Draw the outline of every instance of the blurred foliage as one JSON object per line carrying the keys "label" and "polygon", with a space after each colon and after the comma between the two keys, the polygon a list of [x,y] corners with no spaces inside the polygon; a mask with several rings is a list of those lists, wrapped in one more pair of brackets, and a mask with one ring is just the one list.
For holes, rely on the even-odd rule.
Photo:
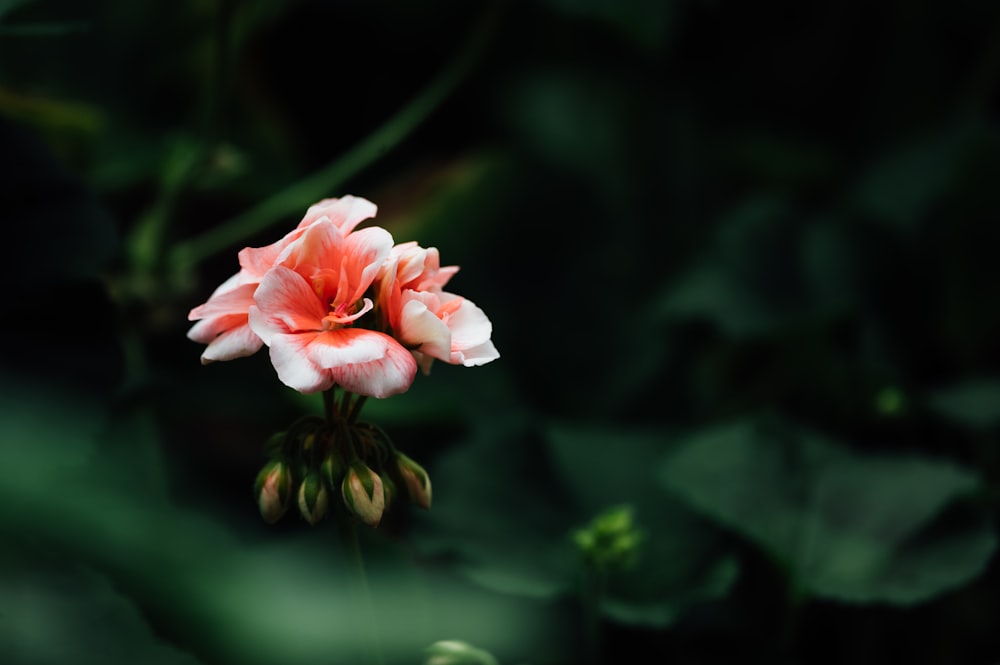
{"label": "blurred foliage", "polygon": [[[0,0],[0,203],[6,235],[4,361],[0,369],[0,536],[0,660],[5,663],[359,663],[375,653],[385,663],[431,662],[463,644],[474,662],[547,664],[609,662],[637,647],[655,662],[968,663],[1000,660],[996,547],[1000,469],[1000,269],[999,5],[977,1],[744,3],[704,0],[552,0],[508,3],[219,0],[137,3],[84,0]],[[349,552],[330,523],[262,523],[251,491],[268,436],[322,405],[279,384],[265,354],[202,368],[186,314],[237,268],[236,251],[280,238],[317,199],[346,193],[371,198],[396,241],[417,240],[461,268],[452,285],[489,314],[501,359],[474,370],[438,364],[405,395],[366,403],[365,414],[429,472],[435,492],[431,511],[397,510],[361,537],[372,612],[355,584]],[[597,570],[573,537],[622,506],[641,535],[631,565]]]}

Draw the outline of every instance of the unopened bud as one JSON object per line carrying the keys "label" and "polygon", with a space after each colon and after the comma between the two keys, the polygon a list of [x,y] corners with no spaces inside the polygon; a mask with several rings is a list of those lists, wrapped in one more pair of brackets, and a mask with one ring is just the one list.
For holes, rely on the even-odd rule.
{"label": "unopened bud", "polygon": [[397,487],[391,476],[388,473],[380,477],[383,485],[384,501],[384,511],[389,511],[398,493]]}
{"label": "unopened bud", "polygon": [[341,455],[338,451],[334,450],[322,462],[320,468],[320,474],[327,488],[332,491],[337,490],[340,486],[343,479],[346,466]]}
{"label": "unopened bud", "polygon": [[310,471],[305,477],[299,488],[298,499],[298,506],[301,514],[310,525],[314,525],[326,515],[328,504],[328,494],[318,472]]}
{"label": "unopened bud", "polygon": [[431,500],[431,485],[428,474],[421,466],[402,453],[397,453],[396,460],[400,475],[405,485],[409,497],[412,502],[426,510],[430,510]]}
{"label": "unopened bud", "polygon": [[346,507],[364,523],[369,526],[374,527],[378,525],[385,509],[385,497],[382,479],[366,465],[358,459],[350,468],[341,485],[342,496]]}
{"label": "unopened bud", "polygon": [[598,570],[624,570],[635,564],[645,533],[634,524],[632,508],[627,505],[610,508],[597,515],[587,526],[574,532],[573,537],[575,543],[588,565]]}
{"label": "unopened bud", "polygon": [[270,461],[260,470],[255,483],[255,493],[261,515],[267,524],[272,524],[278,521],[288,509],[290,501],[291,483],[291,475],[289,467],[283,460],[275,459]]}

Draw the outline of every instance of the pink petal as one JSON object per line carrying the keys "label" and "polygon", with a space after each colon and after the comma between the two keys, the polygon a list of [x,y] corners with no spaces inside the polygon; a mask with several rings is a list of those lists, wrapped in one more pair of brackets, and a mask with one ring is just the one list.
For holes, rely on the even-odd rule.
{"label": "pink petal", "polygon": [[307,394],[329,389],[335,383],[329,373],[316,366],[309,358],[308,347],[318,333],[282,334],[274,334],[270,340],[270,358],[280,380],[286,385],[300,392]]}
{"label": "pink petal", "polygon": [[332,369],[349,364],[362,364],[381,360],[387,353],[386,335],[372,331],[358,328],[340,328],[319,333],[311,342],[307,351],[310,361],[319,367],[326,369]]}
{"label": "pink petal", "polygon": [[360,299],[374,280],[380,269],[389,257],[393,246],[393,239],[389,232],[379,227],[371,227],[354,232],[345,240],[343,267],[352,292],[347,297],[348,302]]}
{"label": "pink petal", "polygon": [[197,322],[188,330],[187,337],[193,341],[208,345],[218,336],[228,331],[247,324],[247,315],[238,313],[208,317]]}
{"label": "pink petal", "polygon": [[319,333],[279,334],[272,336],[270,344],[270,357],[281,381],[290,387],[307,394],[327,389],[336,384],[358,394],[381,398],[406,391],[412,383],[416,370],[416,364],[410,353],[389,336],[371,330],[343,328]]}
{"label": "pink petal", "polygon": [[310,276],[313,271],[325,269],[339,270],[343,255],[344,235],[337,226],[328,219],[321,219],[305,229],[299,241],[286,247],[277,260],[280,264],[291,268],[305,276]]}
{"label": "pink petal", "polygon": [[483,365],[499,358],[499,353],[492,342],[488,340],[482,344],[470,348],[466,348],[460,351],[453,351],[451,355],[451,364],[461,364],[467,367]]}
{"label": "pink petal", "polygon": [[403,393],[410,387],[416,374],[417,366],[412,354],[389,336],[377,332],[351,329],[345,329],[368,335],[376,335],[382,338],[385,346],[385,355],[379,360],[366,363],[359,363],[344,365],[330,370],[336,382],[347,390],[358,394],[381,398]]}
{"label": "pink petal", "polygon": [[250,328],[270,346],[270,338],[275,334],[322,330],[323,326],[322,319],[328,312],[326,307],[303,277],[294,271],[282,266],[276,266],[264,277],[253,296],[257,306],[250,308],[249,317]]}
{"label": "pink petal", "polygon": [[403,297],[404,303],[400,317],[399,332],[400,342],[411,347],[418,347],[419,351],[446,362],[450,360],[452,344],[451,333],[447,324],[438,317],[435,312],[439,304],[436,295],[409,291]]}
{"label": "pink petal", "polygon": [[277,264],[279,258],[289,245],[294,244],[302,235],[305,229],[295,229],[276,242],[264,247],[256,248],[247,247],[239,252],[239,261],[243,271],[255,277],[257,282],[271,267]]}
{"label": "pink petal", "polygon": [[324,199],[311,206],[298,226],[302,228],[310,226],[320,219],[325,217],[338,226],[345,235],[351,232],[358,224],[366,219],[375,217],[377,210],[377,206],[366,199],[359,197],[348,195],[343,197]]}
{"label": "pink petal", "polygon": [[[451,350],[459,350],[470,349],[489,341],[492,333],[492,324],[483,311],[471,301],[464,299],[460,306],[448,319],[448,325],[451,330]],[[447,293],[442,293],[441,301],[446,303],[458,297]]]}
{"label": "pink petal", "polygon": [[215,361],[226,361],[242,357],[253,355],[263,346],[263,341],[252,331],[248,325],[244,325],[233,328],[217,336],[207,347],[202,354],[201,359],[202,364],[208,364]]}
{"label": "pink petal", "polygon": [[[245,283],[235,286],[231,286],[226,290],[220,291],[221,287],[203,304],[191,310],[188,316],[188,320],[196,320],[216,316],[239,313],[246,314],[254,302],[253,297],[257,287],[257,283]],[[235,275],[223,285],[228,284],[240,275]]]}
{"label": "pink petal", "polygon": [[427,250],[421,247],[414,240],[396,245],[393,249],[393,256],[396,260],[394,279],[402,285],[405,285],[419,277],[423,273]]}

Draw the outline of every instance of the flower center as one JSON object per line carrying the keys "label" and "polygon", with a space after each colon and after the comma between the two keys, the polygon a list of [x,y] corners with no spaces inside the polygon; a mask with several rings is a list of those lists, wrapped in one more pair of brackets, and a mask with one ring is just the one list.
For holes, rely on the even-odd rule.
{"label": "flower center", "polygon": [[331,330],[350,325],[357,319],[373,308],[373,302],[368,298],[364,298],[362,302],[342,303],[338,305],[331,302],[329,314],[322,319],[323,327],[324,331]]}

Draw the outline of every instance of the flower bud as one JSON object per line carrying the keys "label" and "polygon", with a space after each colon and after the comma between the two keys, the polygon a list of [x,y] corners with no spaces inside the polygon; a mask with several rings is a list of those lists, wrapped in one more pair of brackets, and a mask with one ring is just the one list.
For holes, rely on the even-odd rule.
{"label": "flower bud", "polygon": [[431,485],[428,474],[421,466],[402,453],[397,453],[396,461],[400,476],[404,482],[408,495],[411,501],[426,510],[430,510],[431,500]]}
{"label": "flower bud", "polygon": [[332,491],[337,490],[341,485],[344,475],[346,466],[339,451],[333,450],[322,462],[320,468],[320,474],[327,488]]}
{"label": "flower bud", "polygon": [[289,508],[292,477],[289,467],[282,459],[272,459],[259,472],[255,482],[255,494],[257,498],[259,510],[266,523],[271,524],[277,522]]}
{"label": "flower bud", "polygon": [[374,527],[378,525],[385,509],[385,497],[382,479],[366,465],[359,460],[352,464],[341,485],[342,496],[346,507],[364,523],[369,526]]}
{"label": "flower bud", "polygon": [[610,508],[597,515],[586,527],[574,531],[573,540],[588,566],[596,570],[624,570],[634,565],[638,557],[640,548],[645,537],[644,532],[635,525],[631,506],[623,505]]}
{"label": "flower bud", "polygon": [[393,503],[398,494],[397,485],[389,474],[380,475],[383,484],[384,502],[384,511],[388,511]]}
{"label": "flower bud", "polygon": [[318,472],[310,471],[305,477],[299,488],[298,499],[298,506],[301,514],[310,525],[314,525],[325,516],[328,506],[328,494]]}

